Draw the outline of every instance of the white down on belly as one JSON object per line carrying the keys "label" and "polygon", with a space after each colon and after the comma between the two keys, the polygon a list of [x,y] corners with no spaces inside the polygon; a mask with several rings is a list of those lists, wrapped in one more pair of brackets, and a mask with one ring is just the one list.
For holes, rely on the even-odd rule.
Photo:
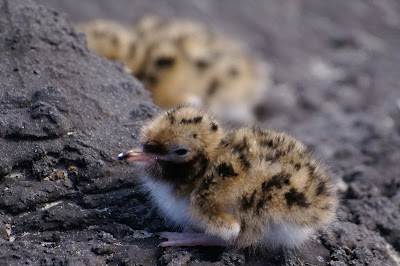
{"label": "white down on belly", "polygon": [[166,183],[152,180],[146,177],[142,179],[144,188],[149,191],[152,201],[158,208],[160,213],[167,222],[171,223],[171,225],[176,226],[182,228],[187,226],[189,222],[188,210],[189,206],[189,199],[179,199],[173,194],[173,190],[172,186]]}
{"label": "white down on belly", "polygon": [[306,226],[302,226],[289,222],[279,222],[271,221],[268,226],[268,231],[267,229],[262,241],[264,245],[275,247],[283,246],[290,247],[297,247],[306,241],[315,230],[313,228]]}

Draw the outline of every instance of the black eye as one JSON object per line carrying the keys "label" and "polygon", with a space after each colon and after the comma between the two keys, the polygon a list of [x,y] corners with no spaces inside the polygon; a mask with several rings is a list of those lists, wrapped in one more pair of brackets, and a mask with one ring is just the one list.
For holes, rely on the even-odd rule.
{"label": "black eye", "polygon": [[155,65],[158,67],[163,68],[167,68],[173,66],[175,62],[175,59],[172,57],[162,57],[158,58],[155,62]]}
{"label": "black eye", "polygon": [[174,151],[177,155],[182,156],[186,154],[188,150],[186,149],[179,149],[175,151]]}

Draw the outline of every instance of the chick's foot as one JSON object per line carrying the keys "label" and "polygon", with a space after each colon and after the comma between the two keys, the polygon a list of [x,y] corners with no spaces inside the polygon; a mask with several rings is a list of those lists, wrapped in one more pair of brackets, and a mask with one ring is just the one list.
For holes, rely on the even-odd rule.
{"label": "chick's foot", "polygon": [[221,239],[214,237],[205,235],[204,233],[188,233],[168,232],[160,232],[158,237],[165,239],[169,239],[160,244],[161,247],[180,246],[228,246],[227,242]]}

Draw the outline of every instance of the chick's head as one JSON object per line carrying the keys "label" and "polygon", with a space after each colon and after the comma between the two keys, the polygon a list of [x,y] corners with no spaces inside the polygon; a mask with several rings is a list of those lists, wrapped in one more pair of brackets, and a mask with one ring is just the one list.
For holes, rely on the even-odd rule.
{"label": "chick's head", "polygon": [[143,152],[154,157],[158,160],[168,161],[176,163],[180,163],[189,162],[199,155],[209,155],[215,151],[223,136],[223,130],[211,116],[194,107],[187,106],[178,107],[160,115],[142,129],[141,136],[141,143],[143,148]]}

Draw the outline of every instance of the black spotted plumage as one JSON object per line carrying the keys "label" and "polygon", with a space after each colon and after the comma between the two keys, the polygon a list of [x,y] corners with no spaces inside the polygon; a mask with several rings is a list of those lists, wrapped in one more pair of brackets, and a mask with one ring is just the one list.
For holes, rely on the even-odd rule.
{"label": "black spotted plumage", "polygon": [[285,193],[285,198],[288,205],[290,207],[294,205],[298,205],[298,206],[306,208],[310,206],[311,205],[307,200],[303,192],[298,192],[296,189],[292,188],[289,192]]}
{"label": "black spotted plumage", "polygon": [[234,170],[231,164],[229,163],[224,162],[217,166],[217,171],[219,176],[224,177],[231,177],[239,175],[234,171]]}
{"label": "black spotted plumage", "polygon": [[218,125],[214,122],[212,122],[210,127],[211,131],[217,131],[218,129]]}
{"label": "black spotted plumage", "polygon": [[[143,153],[153,159],[146,159],[144,170],[152,182],[161,182],[171,188],[171,197],[175,197],[171,202],[180,202],[179,211],[185,211],[187,216],[183,220],[184,225],[222,239],[229,245],[239,245],[246,246],[272,242],[279,246],[298,246],[310,236],[306,234],[303,239],[294,244],[285,243],[278,239],[292,238],[292,234],[276,239],[264,240],[268,235],[276,233],[267,230],[279,230],[280,234],[299,232],[300,236],[307,232],[312,233],[330,223],[334,218],[338,202],[332,179],[329,173],[312,155],[302,143],[285,134],[268,130],[243,128],[228,131],[209,115],[190,106],[185,106],[170,111],[158,117],[142,130]],[[170,203],[163,198],[161,202],[157,201],[161,208],[170,208]],[[133,158],[140,158],[140,151],[131,153]],[[152,197],[156,198],[160,190],[154,190]],[[183,149],[186,153],[172,153],[177,150]],[[166,219],[180,219],[173,216]]]}

